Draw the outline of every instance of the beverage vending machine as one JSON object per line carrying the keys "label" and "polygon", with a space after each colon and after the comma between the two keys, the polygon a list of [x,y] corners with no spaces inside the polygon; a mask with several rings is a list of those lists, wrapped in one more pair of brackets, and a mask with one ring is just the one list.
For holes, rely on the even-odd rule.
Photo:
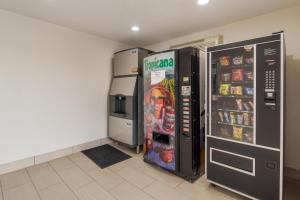
{"label": "beverage vending machine", "polygon": [[206,122],[207,132],[206,137],[207,141],[206,152],[207,157],[206,173],[207,179],[210,183],[221,186],[252,199],[273,200],[282,199],[283,191],[283,154],[284,148],[283,144],[284,136],[284,90],[285,58],[284,40],[283,33],[277,33],[272,35],[260,38],[208,48],[207,53],[207,93],[206,106],[207,113]]}
{"label": "beverage vending machine", "polygon": [[202,132],[200,132],[201,127],[200,122],[200,107],[199,96],[200,92],[199,67],[199,50],[194,48],[183,48],[185,49],[173,50],[152,54],[144,59],[144,131],[145,137],[144,148],[145,152],[144,156],[144,160],[174,173],[191,181],[195,180],[200,174],[200,151],[204,146],[200,139]]}

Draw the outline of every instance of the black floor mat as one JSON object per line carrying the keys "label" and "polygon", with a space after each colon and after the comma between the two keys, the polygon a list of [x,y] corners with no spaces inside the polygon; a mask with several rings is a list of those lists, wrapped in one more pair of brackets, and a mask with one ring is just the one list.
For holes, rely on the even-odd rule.
{"label": "black floor mat", "polygon": [[106,145],[101,146],[83,151],[84,154],[92,160],[100,167],[103,169],[104,168],[108,167],[117,163],[128,159],[132,157],[115,148],[110,145],[106,144]]}

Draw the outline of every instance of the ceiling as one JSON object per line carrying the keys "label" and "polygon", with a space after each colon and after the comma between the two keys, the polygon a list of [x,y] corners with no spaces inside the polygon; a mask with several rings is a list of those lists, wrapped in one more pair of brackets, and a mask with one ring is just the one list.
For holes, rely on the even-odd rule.
{"label": "ceiling", "polygon": [[[300,0],[210,0],[210,3],[204,6],[199,6],[196,0],[0,0],[0,8],[60,25],[101,36],[132,45],[141,46],[155,43],[183,35],[188,34],[240,20],[271,12],[276,10],[285,8],[300,4]],[[131,25],[139,25],[141,30],[138,32],[131,32]]]}

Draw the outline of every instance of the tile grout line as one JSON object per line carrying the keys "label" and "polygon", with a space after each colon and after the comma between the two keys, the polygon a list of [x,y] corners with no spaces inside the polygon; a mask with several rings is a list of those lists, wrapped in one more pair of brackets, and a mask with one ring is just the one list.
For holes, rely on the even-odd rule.
{"label": "tile grout line", "polygon": [[[106,189],[99,184],[98,184],[97,180],[94,179],[94,178],[81,168],[80,167],[78,164],[71,159],[70,158],[71,162],[72,162],[81,169],[82,169],[83,172],[88,176],[93,179],[96,184],[111,195],[113,198],[117,200],[117,199],[110,191],[114,189],[115,188],[107,189]],[[125,182],[126,182],[136,188],[142,191],[143,193],[143,191],[129,182],[121,176],[116,172],[113,171],[108,168],[107,169],[107,170],[114,174],[115,174],[120,177],[123,181],[122,182],[115,185],[114,187],[116,187],[120,185]],[[94,170],[98,170],[99,169],[104,170],[98,166],[99,167],[94,169]],[[129,158],[131,159],[134,157]]]}
{"label": "tile grout line", "polygon": [[[2,186],[2,194],[3,192],[4,191],[6,191],[18,188],[23,186],[29,183],[30,182],[27,182],[20,184],[16,186],[10,188],[9,186],[9,188],[4,190],[3,188]],[[27,174],[26,169],[25,167],[24,169],[22,169],[12,172],[6,173],[8,174],[2,174],[5,175],[13,173],[17,173],[16,172],[25,170],[25,171]],[[32,184],[31,180],[30,181]]]}
{"label": "tile grout line", "polygon": [[[113,196],[109,191],[110,190],[108,190],[104,188],[99,184],[98,183],[93,177],[88,174],[88,172],[87,172],[81,168],[78,164],[71,159],[68,159],[72,162],[83,171],[83,173],[92,179],[94,183],[108,193],[113,199],[118,200],[118,199]],[[122,182],[120,183],[118,183],[115,187],[121,184],[122,183],[124,183]],[[92,170],[89,171],[98,170],[97,168],[96,168]],[[88,185],[92,183],[89,183],[83,186],[83,187]],[[98,165],[97,167],[102,170]],[[121,178],[123,179],[122,176]]]}
{"label": "tile grout line", "polygon": [[[164,184],[165,184],[164,181],[162,181],[153,176],[149,175],[143,171],[147,169],[142,170],[135,168],[137,170],[142,173],[148,177],[153,179],[153,181],[142,188],[140,188],[134,185],[128,181],[118,174],[118,172],[121,170],[116,171],[116,172],[108,168],[106,169],[113,173],[117,175],[123,179],[125,181],[136,188],[147,194],[149,194],[144,191],[145,187],[146,188],[152,184],[156,181],[161,183]],[[116,145],[117,144],[111,143],[110,145],[119,150],[131,156],[132,157],[127,160],[138,158],[138,157],[134,155],[134,156],[124,150]],[[175,189],[185,181],[183,180],[179,182],[175,185],[173,186],[166,184],[170,187]],[[128,163],[126,167],[133,168]],[[108,191],[110,192],[114,188],[107,190]],[[118,186],[123,183],[120,183],[115,186]],[[105,188],[103,188],[100,184],[100,187],[106,190]],[[92,177],[88,174],[92,179],[94,177]],[[72,162],[74,161],[70,159]],[[99,166],[97,167],[101,169]],[[99,185],[97,182],[97,181],[95,182]],[[78,166],[79,168],[81,167],[79,166]],[[74,163],[77,165],[75,162]]]}
{"label": "tile grout line", "polygon": [[[155,198],[153,196],[144,191],[144,189],[141,189],[136,186],[125,179],[124,180],[124,181],[136,189],[149,196],[156,200],[160,200]],[[114,195],[110,192],[115,188],[113,188],[109,190],[109,192],[113,197]],[[155,182],[154,180],[152,183],[147,186],[147,187],[151,185],[151,184]],[[123,182],[119,184],[116,186],[122,185],[120,184],[125,183]]]}
{"label": "tile grout line", "polygon": [[[112,170],[108,168],[108,170],[115,174],[117,174],[119,176],[126,182],[137,189],[150,196],[155,199],[156,199],[155,197],[149,194],[144,190],[151,185],[156,182],[158,182],[162,184],[165,184],[171,188],[175,189],[184,182],[184,180],[180,181],[180,182],[173,186],[167,184],[153,176],[150,175],[144,172],[144,171],[148,169],[141,170],[136,168],[133,168],[137,170],[141,173],[142,173],[148,177],[153,179],[153,181],[142,188],[140,188],[136,186],[130,182],[128,181],[118,174],[118,172],[122,170],[122,169],[115,172]],[[131,159],[138,158],[132,156],[129,160]],[[132,166],[128,165],[126,167],[132,168]],[[118,186],[123,183],[120,183],[115,186]],[[114,189],[113,188],[107,191],[109,191],[109,192]],[[125,153],[126,153],[126,151],[122,151]],[[118,149],[117,146],[116,148]]]}
{"label": "tile grout line", "polygon": [[30,177],[30,173],[29,173],[27,168],[25,168],[26,173],[28,176],[33,186],[37,193],[40,200],[42,200],[42,198],[38,190],[35,185],[31,176]]}
{"label": "tile grout line", "polygon": [[[161,200],[156,198],[156,197],[149,193],[144,190],[146,189],[145,187],[142,191],[146,194],[148,195],[155,200]],[[152,183],[151,182],[151,184],[152,184]],[[150,185],[149,184],[149,186],[150,186]]]}
{"label": "tile grout line", "polygon": [[[143,170],[140,170],[138,171],[153,179],[153,181],[145,186],[146,187],[140,188],[128,181],[124,178],[118,174],[118,171],[121,171],[119,170],[116,172],[115,172],[108,168],[107,170],[108,170],[113,173],[116,174],[124,180],[124,182],[122,182],[116,185],[115,187],[116,187],[124,183],[125,182],[135,188],[140,191],[146,195],[147,195],[155,200],[160,200],[156,198],[150,194],[149,194],[146,192],[145,191],[146,188],[155,182],[158,181],[156,178],[152,177],[147,174],[144,173]],[[112,190],[114,190],[114,188],[110,188],[112,189],[107,190],[116,200],[117,198],[112,194]],[[133,157],[131,158],[129,159],[131,159],[135,158]],[[130,167],[129,165],[125,167]]]}
{"label": "tile grout line", "polygon": [[[96,168],[94,169],[92,169],[87,172],[76,163],[76,162],[69,158],[69,157],[68,155],[68,159],[78,167],[87,175],[89,176],[88,172],[91,171],[95,170],[95,169],[99,168],[102,169],[100,167],[96,165]],[[91,159],[86,156],[89,160],[93,162]],[[77,153],[79,153],[78,151]]]}
{"label": "tile grout line", "polygon": [[[54,167],[53,168],[49,162],[50,168],[52,168],[57,175],[58,175],[62,182],[63,183],[67,186],[67,187],[74,195],[77,200],[81,200],[79,198],[75,193],[70,187],[63,179],[60,174],[56,171]],[[66,157],[69,161],[70,159],[69,160],[66,156],[65,159]]]}
{"label": "tile grout line", "polygon": [[[85,172],[85,176],[86,175],[92,179],[95,183],[107,192],[110,191],[104,188],[99,184],[97,182],[97,180],[96,180],[84,170],[75,162],[71,159],[70,158],[71,162],[72,162],[77,166],[83,171],[84,174]],[[98,168],[102,170],[104,170],[98,166],[96,167],[99,167],[89,171],[98,170]],[[112,170],[106,169],[108,170],[112,173],[116,174],[115,173],[115,172],[110,171]],[[119,176],[120,176],[121,179],[125,181],[121,176],[117,174]],[[120,184],[119,182],[116,186],[120,185],[122,182]]]}
{"label": "tile grout line", "polygon": [[[39,189],[37,189],[38,192],[41,191],[45,190],[59,183],[60,182],[56,183],[53,183],[43,188]],[[42,163],[37,165],[46,164],[52,169],[50,166],[50,163],[46,162]],[[58,176],[58,177],[61,182],[61,177]],[[30,176],[29,170],[28,172],[29,176]],[[33,178],[32,181],[34,185],[35,185],[33,181]],[[55,174],[57,173],[53,170],[55,173]],[[33,165],[32,167],[34,167]]]}
{"label": "tile grout line", "polygon": [[[127,166],[125,167],[130,169],[135,168],[132,170],[135,170],[147,177],[151,179],[152,179],[150,183],[146,184],[144,187],[140,188],[134,185],[134,186],[143,191],[145,188],[149,186],[156,181],[158,181],[158,180],[145,173],[142,171],[131,166]],[[118,174],[119,176],[125,180],[125,181],[130,183],[129,181],[122,177],[119,173],[122,169],[116,172],[112,172]]]}
{"label": "tile grout line", "polygon": [[[88,176],[90,179],[91,178],[92,182],[87,183],[81,186],[81,188],[78,188],[78,190],[94,182],[97,182],[91,177],[90,178],[89,173],[88,175],[80,166],[75,163],[77,162],[74,162],[71,158],[70,160],[69,156],[64,157],[69,160],[71,162],[77,167],[84,173],[84,175]],[[63,179],[61,176],[59,177],[62,179]],[[68,184],[64,182],[67,186]],[[72,191],[74,190],[70,188]],[[76,195],[75,191],[74,194]]]}
{"label": "tile grout line", "polygon": [[[114,186],[115,187],[110,189],[106,189],[104,188],[99,184],[98,184],[97,180],[96,180],[91,176],[84,170],[74,161],[67,156],[66,158],[68,159],[78,167],[88,176],[92,178],[96,184],[107,192],[115,199],[117,199],[111,192],[114,188],[118,186],[125,182],[129,184],[133,187],[145,194],[153,198],[153,199],[157,199],[154,196],[150,195],[143,190],[152,184],[156,181],[160,181],[155,178],[149,175],[144,173],[143,170],[137,170],[140,172],[153,179],[153,181],[145,186],[146,187],[140,188],[138,187],[128,181],[121,176],[116,172],[113,171],[108,168],[106,169],[109,171],[114,174],[115,174],[120,177],[123,181],[124,182],[119,183]],[[101,170],[103,169],[98,166],[98,167],[93,170],[96,170],[101,169]],[[127,154],[124,150],[118,149],[121,151]],[[129,155],[132,157],[129,159],[132,159],[136,157]],[[115,147],[115,148],[119,149],[116,147]],[[179,182],[178,186],[180,184]],[[84,153],[83,155],[85,156]],[[131,166],[126,166],[129,167]],[[88,185],[87,183],[86,185]]]}
{"label": "tile grout line", "polygon": [[151,185],[156,181],[158,180],[154,179],[151,181],[151,182],[142,188],[141,189],[143,192],[144,190],[145,189]]}

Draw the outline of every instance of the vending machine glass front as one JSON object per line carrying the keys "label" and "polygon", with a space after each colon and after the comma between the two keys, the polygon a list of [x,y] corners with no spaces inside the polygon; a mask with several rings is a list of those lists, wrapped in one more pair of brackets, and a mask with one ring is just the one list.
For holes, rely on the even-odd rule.
{"label": "vending machine glass front", "polygon": [[255,139],[255,46],[253,45],[213,52],[211,54],[210,68],[211,72],[210,95],[210,129],[209,133],[213,136],[223,139],[232,140],[247,143],[254,143]]}

